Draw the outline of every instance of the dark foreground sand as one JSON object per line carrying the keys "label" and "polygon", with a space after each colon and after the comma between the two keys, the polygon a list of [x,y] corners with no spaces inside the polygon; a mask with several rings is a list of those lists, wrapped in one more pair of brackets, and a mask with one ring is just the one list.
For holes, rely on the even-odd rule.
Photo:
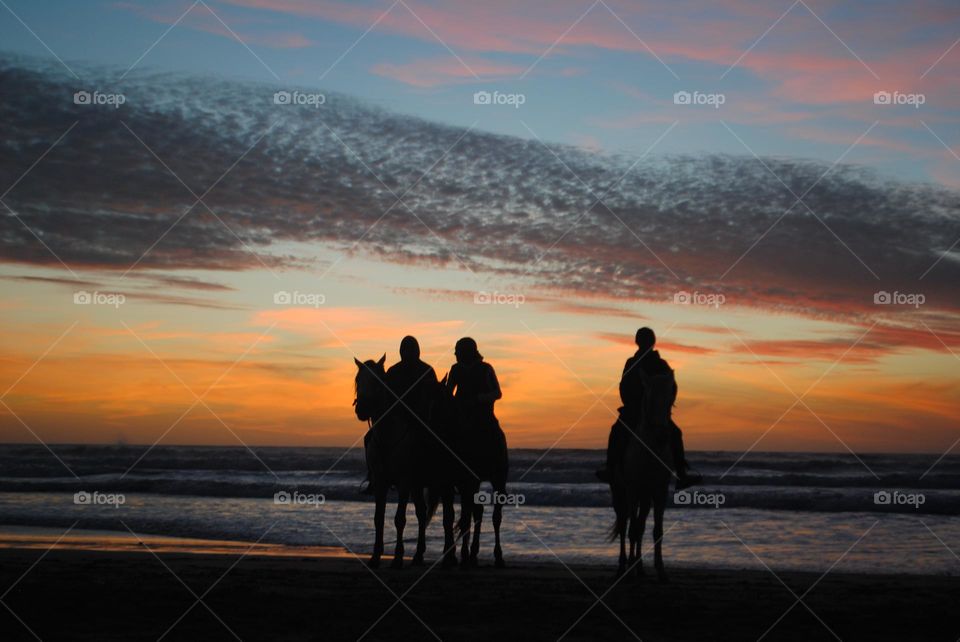
{"label": "dark foreground sand", "polygon": [[[578,567],[551,566],[518,565],[502,571],[488,566],[468,571],[406,567],[402,570],[379,569],[374,575],[355,558],[288,558],[232,555],[161,554],[162,562],[148,552],[104,552],[53,550],[31,569],[43,550],[0,549],[0,591],[7,591],[0,605],[0,640],[35,639],[25,624],[41,639],[136,640],[340,640],[480,640],[502,642],[522,640],[744,640],[790,640],[957,640],[960,634],[960,579],[944,577],[877,576],[830,574],[817,584],[800,603],[771,628],[796,600],[789,590],[768,572],[673,570],[670,584],[663,586],[651,578],[615,582],[609,569]],[[783,572],[780,576],[797,595],[803,595],[820,575]]]}

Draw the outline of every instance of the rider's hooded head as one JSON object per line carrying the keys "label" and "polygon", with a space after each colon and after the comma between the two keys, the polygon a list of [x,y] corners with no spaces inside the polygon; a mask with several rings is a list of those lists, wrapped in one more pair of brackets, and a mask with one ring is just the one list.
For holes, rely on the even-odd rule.
{"label": "rider's hooded head", "polygon": [[639,351],[646,353],[653,350],[656,342],[656,337],[654,331],[648,327],[643,327],[638,329],[635,336],[635,341]]}
{"label": "rider's hooded head", "polygon": [[457,341],[455,345],[455,355],[458,363],[471,363],[475,361],[479,361],[483,359],[482,355],[479,353],[477,344],[475,340],[469,337],[464,337]]}
{"label": "rider's hooded head", "polygon": [[401,361],[415,361],[419,359],[420,355],[420,347],[418,341],[412,336],[407,335],[402,339],[399,350]]}

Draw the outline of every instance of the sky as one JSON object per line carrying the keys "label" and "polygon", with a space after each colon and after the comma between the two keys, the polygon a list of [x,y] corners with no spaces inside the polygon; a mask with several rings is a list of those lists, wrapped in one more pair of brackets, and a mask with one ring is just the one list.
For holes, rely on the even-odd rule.
{"label": "sky", "polygon": [[617,381],[638,326],[655,328],[660,352],[676,370],[680,393],[675,415],[690,449],[949,453],[960,441],[960,156],[960,7],[950,2],[587,2],[353,2],[234,0],[76,3],[4,0],[0,4],[0,308],[0,440],[8,442],[350,446],[364,435],[351,407],[355,357],[396,359],[400,338],[413,333],[441,377],[450,367],[457,338],[473,335],[504,386],[497,412],[512,447],[602,448],[617,409]]}

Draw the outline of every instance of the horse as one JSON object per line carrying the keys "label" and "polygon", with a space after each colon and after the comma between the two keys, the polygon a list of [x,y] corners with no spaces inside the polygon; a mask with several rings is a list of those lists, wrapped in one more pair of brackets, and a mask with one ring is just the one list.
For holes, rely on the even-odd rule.
{"label": "horse", "polygon": [[[493,523],[495,536],[494,557],[495,567],[504,568],[500,529],[502,521],[503,499],[506,495],[506,483],[509,467],[507,444],[504,433],[499,426],[483,426],[462,415],[453,396],[447,386],[447,375],[440,383],[440,396],[434,407],[436,413],[453,426],[451,443],[453,447],[452,463],[456,485],[461,498],[461,510],[457,531],[462,540],[461,557],[461,568],[477,566],[484,504],[476,501],[482,481],[489,481],[492,487]],[[473,521],[473,537],[471,542],[471,517]]]}
{"label": "horse", "polygon": [[397,509],[394,521],[397,535],[392,568],[402,568],[404,552],[403,534],[406,523],[406,510],[408,501],[412,497],[418,522],[417,548],[412,561],[412,565],[422,565],[426,548],[425,535],[433,510],[429,510],[424,495],[425,481],[429,464],[424,455],[422,431],[404,413],[393,411],[401,402],[387,384],[384,366],[386,355],[377,361],[369,360],[362,362],[354,358],[358,371],[355,378],[356,397],[353,403],[358,420],[370,422],[370,430],[365,450],[376,504],[374,521],[376,530],[374,547],[369,563],[374,569],[379,566],[384,547],[384,520],[387,494],[391,486],[396,486],[398,493]]}
{"label": "horse", "polygon": [[[672,373],[652,376],[641,375],[643,390],[639,432],[634,432],[635,426],[628,426],[630,437],[622,457],[622,465],[611,472],[611,489],[616,516],[612,537],[619,536],[620,548],[617,576],[627,573],[628,563],[635,565],[637,577],[644,575],[641,546],[647,518],[652,505],[654,515],[655,565],[659,581],[664,583],[668,581],[662,557],[663,519],[672,472],[666,462],[673,461],[670,442],[671,411],[676,395],[675,382]],[[629,525],[630,550],[628,559],[625,542]]]}

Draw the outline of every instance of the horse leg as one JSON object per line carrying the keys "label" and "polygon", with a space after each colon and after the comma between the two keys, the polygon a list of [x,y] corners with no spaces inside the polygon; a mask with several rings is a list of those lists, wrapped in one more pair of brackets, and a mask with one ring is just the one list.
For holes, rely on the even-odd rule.
{"label": "horse leg", "polygon": [[620,577],[625,571],[627,567],[627,558],[625,540],[625,514],[626,494],[624,490],[616,485],[611,485],[612,502],[615,513],[615,521],[613,533],[615,537],[619,537],[620,549],[616,577]]}
{"label": "horse leg", "polygon": [[[665,584],[668,580],[664,567],[662,555],[663,521],[667,491],[665,487],[662,492],[657,492],[653,499],[654,520],[654,528],[653,533],[655,540],[655,565],[657,572],[659,581]],[[670,483],[668,477],[666,484]]]}
{"label": "horse leg", "polygon": [[378,568],[384,547],[384,524],[386,500],[386,490],[379,487],[376,489],[375,506],[375,515],[374,519],[375,527],[375,541],[373,553],[368,564],[373,568]]}
{"label": "horse leg", "polygon": [[471,518],[473,510],[472,506],[473,502],[473,488],[461,486],[461,510],[458,528],[462,539],[461,558],[460,562],[461,568],[467,568],[469,565],[469,546],[471,527]]}
{"label": "horse leg", "polygon": [[[506,566],[503,558],[501,543],[500,529],[502,521],[502,512],[503,508],[502,504],[498,500],[494,505],[492,518],[495,536],[495,540],[494,555],[496,568],[503,568]],[[503,480],[495,486],[495,496],[505,497],[506,493],[506,487],[505,480]]]}
{"label": "horse leg", "polygon": [[457,561],[456,556],[456,542],[454,536],[454,530],[455,512],[452,487],[444,490],[442,497],[443,511],[444,549],[442,567],[447,568],[456,565]]}
{"label": "horse leg", "polygon": [[406,510],[410,492],[410,488],[404,484],[398,484],[398,502],[395,516],[396,542],[394,557],[391,566],[393,568],[402,568],[403,563],[404,547],[403,539],[406,520]]}
{"label": "horse leg", "polygon": [[650,508],[650,499],[648,495],[644,494],[644,496],[640,499],[637,514],[636,543],[636,575],[640,577],[645,575],[642,558],[642,543],[646,522]]}
{"label": "horse leg", "polygon": [[424,497],[424,490],[420,488],[414,491],[413,496],[415,511],[418,522],[418,533],[417,548],[411,564],[415,566],[423,565],[426,546],[427,509]]}
{"label": "horse leg", "polygon": [[475,504],[473,508],[474,529],[472,543],[470,553],[470,562],[471,566],[478,566],[478,557],[480,542],[481,527],[484,508],[482,504]]}

